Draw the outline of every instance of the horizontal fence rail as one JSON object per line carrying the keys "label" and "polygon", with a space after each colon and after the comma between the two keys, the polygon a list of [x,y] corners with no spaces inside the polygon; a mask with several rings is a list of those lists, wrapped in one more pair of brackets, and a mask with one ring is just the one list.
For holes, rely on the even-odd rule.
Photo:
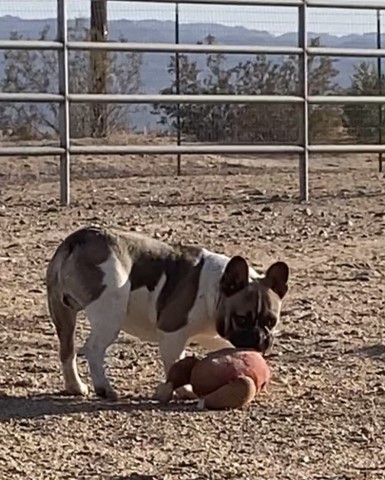
{"label": "horizontal fence rail", "polygon": [[[121,146],[103,145],[70,146],[68,150],[73,155],[174,155],[181,154],[186,155],[209,154],[222,154],[226,155],[249,154],[299,154],[304,152],[304,147],[291,145],[256,145],[252,146],[242,145],[203,145],[195,144],[193,145],[169,145],[165,146],[149,145],[125,145]],[[361,144],[356,145],[332,144],[330,145],[308,145],[308,151],[312,153],[322,154],[343,153],[368,154],[385,153],[385,145]],[[30,147],[0,147],[0,156],[43,156],[62,155],[67,150],[61,147],[41,146],[32,146]]]}
{"label": "horizontal fence rail", "polygon": [[[146,3],[152,3],[175,4],[207,5],[216,5],[239,6],[265,6],[288,7],[298,7],[304,5],[304,0],[139,0],[139,2]],[[125,2],[134,1],[138,0],[109,0],[112,1]]]}
{"label": "horizontal fence rail", "polygon": [[314,8],[342,9],[357,10],[379,10],[384,8],[384,4],[383,1],[377,1],[363,0],[360,2],[355,3],[350,0],[306,0],[302,3],[305,3],[307,7]]}
{"label": "horizontal fence rail", "polygon": [[44,146],[22,146],[18,147],[4,146],[0,146],[0,156],[46,156],[63,155],[65,152],[65,148],[60,147]]}
{"label": "horizontal fence rail", "polygon": [[[146,53],[185,53],[208,54],[212,53],[239,54],[290,55],[302,55],[303,51],[300,47],[266,46],[234,45],[217,44],[213,45],[191,44],[144,43],[132,42],[117,42],[113,41],[103,42],[71,41],[67,41],[67,50],[72,51],[82,50],[91,51],[139,52]],[[385,57],[385,49],[342,48],[328,47],[306,47],[306,54],[313,56],[350,57]],[[49,41],[17,40],[0,40],[0,50],[62,50],[63,46],[61,42]]]}
{"label": "horizontal fence rail", "polygon": [[196,145],[185,145],[149,146],[145,145],[119,146],[91,146],[89,151],[89,146],[72,146],[71,151],[75,154],[85,154],[86,150],[90,154],[94,153],[111,154],[116,153],[127,154],[145,154],[149,152],[152,154],[228,154],[244,154],[263,153],[267,154],[278,153],[301,153],[304,149],[299,146],[288,145],[286,146],[256,145],[252,146],[248,145]]}
{"label": "horizontal fence rail", "polygon": [[[66,97],[60,94],[40,93],[27,93],[23,94],[15,93],[0,93],[0,103],[14,103],[18,102],[43,103],[63,103],[66,99],[71,103],[143,104],[259,104],[303,104],[305,101],[303,97],[298,96],[276,95],[229,95],[223,94],[205,95],[193,94],[189,95],[179,94],[162,95],[156,94],[153,95],[143,94],[68,94]],[[313,105],[320,104],[385,104],[385,96],[356,96],[329,95],[325,96],[308,96],[306,102]]]}
{"label": "horizontal fence rail", "polygon": [[[34,156],[57,155],[61,157],[61,200],[63,204],[70,204],[69,181],[69,169],[70,155],[95,154],[181,155],[198,154],[300,154],[300,198],[308,201],[308,153],[385,153],[385,145],[309,145],[308,134],[304,135],[300,145],[206,145],[199,144],[171,145],[131,145],[123,146],[101,145],[80,146],[72,144],[69,134],[68,106],[73,103],[146,104],[294,104],[303,105],[306,120],[309,105],[376,104],[385,105],[385,96],[307,95],[307,81],[302,81],[300,94],[296,95],[266,95],[262,94],[250,95],[195,95],[177,94],[173,95],[147,94],[100,94],[72,93],[68,92],[68,52],[80,50],[179,54],[177,53],[205,54],[212,53],[264,55],[296,55],[304,65],[301,75],[307,74],[306,59],[313,57],[365,57],[380,58],[385,57],[385,49],[311,47],[307,43],[307,11],[312,8],[370,10],[385,10],[385,2],[364,0],[356,3],[346,0],[162,0],[151,0],[151,3],[168,4],[289,7],[298,9],[299,41],[298,46],[218,45],[125,42],[107,41],[103,42],[75,41],[68,41],[66,8],[68,0],[56,0],[58,7],[57,25],[58,37],[55,41],[21,40],[0,40],[0,50],[50,50],[59,52],[59,93],[32,93],[24,92],[14,93],[0,92],[0,103],[28,102],[35,103],[60,103],[60,146],[42,146],[20,147],[0,146],[0,156],[12,156],[27,155]],[[308,132],[307,120],[302,127]],[[129,2],[134,0],[113,0]]]}
{"label": "horizontal fence rail", "polygon": [[[73,103],[111,103],[134,104],[199,104],[203,103],[222,104],[222,103],[235,104],[268,103],[304,103],[303,98],[296,96],[274,95],[201,95],[196,94],[188,95],[176,94],[164,95],[156,94],[152,95],[142,94],[68,94],[67,99]],[[23,95],[16,93],[0,93],[0,102],[20,102],[43,103],[55,102],[60,103],[64,101],[65,97],[59,94],[32,93]]]}
{"label": "horizontal fence rail", "polygon": [[353,4],[351,0],[109,0],[111,1],[118,2],[137,1],[145,3],[147,2],[152,3],[174,4],[209,5],[245,6],[265,6],[288,7],[300,7],[302,6],[318,8],[345,9],[357,9],[361,10],[380,9],[385,8],[383,2],[380,0],[376,1],[364,0]]}
{"label": "horizontal fence rail", "polygon": [[158,53],[216,53],[239,54],[259,54],[300,55],[303,51],[298,47],[253,46],[247,45],[243,45],[185,44],[149,43],[103,42],[68,42],[68,48],[71,50],[83,50],[126,51],[135,52]]}

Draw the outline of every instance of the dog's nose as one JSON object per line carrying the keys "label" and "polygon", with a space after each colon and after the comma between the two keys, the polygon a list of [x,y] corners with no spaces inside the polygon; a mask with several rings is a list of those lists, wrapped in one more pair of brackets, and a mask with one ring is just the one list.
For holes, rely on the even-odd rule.
{"label": "dog's nose", "polygon": [[271,346],[273,341],[270,332],[262,328],[258,327],[251,330],[239,330],[231,334],[228,340],[237,348],[251,348],[259,352],[263,353],[268,350]]}
{"label": "dog's nose", "polygon": [[238,330],[231,333],[228,339],[236,348],[251,348],[255,349],[259,342],[259,336],[257,339],[254,331],[244,330]]}
{"label": "dog's nose", "polygon": [[274,338],[273,334],[269,331],[265,329],[260,329],[260,344],[259,351],[264,354],[264,353],[269,352],[272,347],[274,342]]}

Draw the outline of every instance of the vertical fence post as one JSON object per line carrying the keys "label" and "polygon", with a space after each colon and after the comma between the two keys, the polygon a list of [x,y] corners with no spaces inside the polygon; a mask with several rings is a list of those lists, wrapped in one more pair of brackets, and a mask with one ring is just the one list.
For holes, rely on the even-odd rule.
{"label": "vertical fence post", "polygon": [[[180,71],[179,52],[175,52],[175,72],[176,92],[179,96],[180,92]],[[175,44],[178,45],[180,41],[179,36],[179,5],[177,2],[175,5]],[[177,126],[177,145],[180,146],[181,144],[181,126],[180,109],[180,105],[178,102],[177,107],[177,114],[176,118]],[[177,157],[177,175],[181,175],[181,156],[178,152]]]}
{"label": "vertical fence post", "polygon": [[309,182],[308,177],[309,171],[309,152],[308,148],[309,144],[309,117],[308,96],[309,92],[308,87],[308,78],[307,31],[307,0],[303,0],[303,4],[298,7],[298,44],[302,51],[299,63],[300,66],[299,71],[300,86],[304,101],[303,106],[303,112],[301,124],[302,128],[301,133],[301,143],[304,148],[304,152],[300,154],[299,163],[299,174],[300,196],[300,201],[308,201],[309,197]]}
{"label": "vertical fence post", "polygon": [[[378,88],[378,95],[382,95],[382,58],[380,55],[377,59]],[[378,107],[379,113],[378,138],[378,142],[380,146],[382,143],[382,139],[383,117],[383,105],[379,103]],[[382,48],[381,33],[381,10],[377,8],[377,48],[380,49]],[[384,153],[380,152],[378,157],[379,165],[379,172],[381,173],[383,170],[383,154]]]}
{"label": "vertical fence post", "polygon": [[64,149],[64,153],[60,156],[60,200],[62,205],[70,205],[70,154],[69,150],[70,144],[70,120],[68,95],[69,91],[68,84],[68,78],[69,74],[68,69],[67,26],[66,0],[57,0],[57,33],[58,41],[62,42],[62,47],[58,53],[58,68],[59,80],[58,78],[59,93],[64,96],[64,100],[59,106],[59,123],[60,145]]}

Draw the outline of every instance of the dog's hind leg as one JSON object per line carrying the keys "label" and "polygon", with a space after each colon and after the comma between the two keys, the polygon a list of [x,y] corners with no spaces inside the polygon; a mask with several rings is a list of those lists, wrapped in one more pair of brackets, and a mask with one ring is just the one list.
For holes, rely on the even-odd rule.
{"label": "dog's hind leg", "polygon": [[113,400],[117,399],[117,395],[110,383],[105,373],[104,362],[105,353],[108,347],[114,342],[118,335],[126,317],[130,291],[130,285],[128,274],[119,265],[117,260],[111,257],[101,268],[105,271],[104,283],[106,287],[102,294],[85,308],[86,315],[91,325],[91,333],[82,349],[88,361],[95,392],[98,396]]}
{"label": "dog's hind leg", "polygon": [[76,362],[75,339],[76,319],[77,311],[64,303],[63,299],[58,296],[57,292],[48,287],[48,307],[52,321],[55,326],[59,341],[60,358],[64,380],[64,385],[66,393],[73,395],[86,395],[88,392],[88,388],[81,380],[79,376]]}

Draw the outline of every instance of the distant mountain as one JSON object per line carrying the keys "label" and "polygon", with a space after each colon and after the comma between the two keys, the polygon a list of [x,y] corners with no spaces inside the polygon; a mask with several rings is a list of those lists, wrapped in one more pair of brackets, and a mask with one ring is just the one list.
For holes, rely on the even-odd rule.
{"label": "distant mountain", "polygon": [[[209,34],[214,36],[219,44],[242,45],[287,46],[297,46],[297,32],[292,32],[277,36],[265,31],[250,30],[240,26],[231,27],[219,24],[209,23],[180,24],[180,43],[195,43],[201,40]],[[108,23],[109,39],[116,40],[123,37],[132,42],[164,42],[173,43],[175,36],[175,27],[174,22],[168,21],[146,20],[141,21],[115,20]],[[167,71],[167,66],[170,56],[169,54],[144,54],[141,76],[144,93],[157,93],[161,89],[169,85],[171,80]],[[23,35],[23,39],[38,39],[39,34],[46,26],[50,26],[49,38],[53,39],[56,34],[56,19],[41,19],[27,20],[11,16],[2,16],[0,20],[0,39],[9,39],[13,31]],[[346,48],[352,47],[361,48],[376,48],[376,33],[370,33],[363,35],[352,34],[344,36],[337,36],[326,34],[319,35],[309,32],[309,38],[320,36],[322,46]],[[355,65],[365,59],[351,58],[339,58],[336,65],[340,72],[337,81],[343,87],[348,86]],[[150,127],[154,126],[156,120],[152,114],[142,112],[135,115],[134,122],[139,129],[146,125]],[[229,64],[251,57],[246,55],[228,55]],[[3,52],[0,50],[0,80],[3,75]],[[385,46],[385,34],[382,39]],[[86,26],[88,21],[84,19]],[[74,25],[74,20],[70,24]],[[275,58],[279,61],[279,56]]]}

